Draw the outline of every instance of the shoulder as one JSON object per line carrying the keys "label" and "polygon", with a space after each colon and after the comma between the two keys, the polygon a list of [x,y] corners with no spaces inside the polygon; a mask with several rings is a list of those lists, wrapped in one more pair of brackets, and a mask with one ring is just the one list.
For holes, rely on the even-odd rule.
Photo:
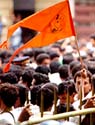
{"label": "shoulder", "polygon": [[7,112],[6,113],[0,114],[0,120],[4,120],[13,125],[14,125],[14,119],[11,113]]}

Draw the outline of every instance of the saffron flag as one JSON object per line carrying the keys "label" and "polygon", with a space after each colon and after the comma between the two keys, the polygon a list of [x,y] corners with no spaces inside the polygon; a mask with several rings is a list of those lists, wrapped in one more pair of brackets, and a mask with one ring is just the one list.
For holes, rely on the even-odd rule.
{"label": "saffron flag", "polygon": [[[68,9],[69,5],[68,0],[66,0],[64,1],[59,3],[48,8],[34,14],[24,19],[13,25],[9,27],[8,32],[8,38],[10,37],[15,30],[19,27],[23,27],[39,31],[41,32],[45,30],[47,26],[48,28],[49,24],[50,23],[54,20],[56,20],[54,19],[59,17],[57,15],[62,11],[62,12],[60,16],[59,18],[62,18],[62,17],[63,16],[64,19],[65,18],[67,17],[65,16],[69,16],[68,13],[69,15],[68,11],[69,13],[69,7]],[[63,15],[62,14],[64,13],[64,15]]]}
{"label": "saffron flag", "polygon": [[20,26],[20,27],[24,27],[36,30],[40,32],[39,34],[16,50],[10,59],[8,64],[5,66],[4,71],[5,72],[7,72],[9,70],[10,66],[10,64],[15,56],[22,50],[26,48],[33,47],[42,47],[50,44],[57,41],[57,40],[65,38],[71,36],[75,36],[75,32],[73,22],[71,15],[69,3],[69,1],[67,0],[64,1],[56,4],[40,12],[28,17],[14,25],[9,28],[7,38],[11,37],[12,33]]}

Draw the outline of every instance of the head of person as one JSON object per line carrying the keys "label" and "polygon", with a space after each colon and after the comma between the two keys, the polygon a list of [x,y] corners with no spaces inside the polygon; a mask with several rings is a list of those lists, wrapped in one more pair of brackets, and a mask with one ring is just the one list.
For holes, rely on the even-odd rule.
{"label": "head of person", "polygon": [[36,72],[35,72],[33,76],[32,86],[33,84],[33,86],[36,85],[44,84],[50,81],[48,75]]}
{"label": "head of person", "polygon": [[[1,110],[7,110],[7,109],[12,107],[12,105],[13,107],[18,97],[19,91],[18,93],[18,89],[15,85],[8,83],[2,83],[4,84],[0,84],[0,106]],[[2,109],[3,106],[4,109]]]}
{"label": "head of person", "polygon": [[70,64],[70,61],[71,63],[74,59],[73,55],[71,53],[67,53],[63,55],[63,58],[62,63],[65,64]]}
{"label": "head of person", "polygon": [[50,63],[50,67],[51,73],[57,73],[59,68],[61,65],[59,62],[60,61],[53,61]]}
{"label": "head of person", "polygon": [[40,89],[42,85],[43,84],[39,85],[31,86],[30,90],[31,94],[31,104],[36,105],[37,105],[37,96]]}
{"label": "head of person", "polygon": [[95,61],[87,61],[87,63],[86,63],[89,71],[93,74],[95,74]]}
{"label": "head of person", "polygon": [[69,96],[71,105],[74,101],[74,97],[76,93],[75,85],[73,80],[71,79],[72,80],[65,81],[59,84],[58,87],[58,95],[60,102],[60,104],[66,104],[67,102],[67,93]]}
{"label": "head of person", "polygon": [[34,61],[35,61],[38,55],[42,53],[46,53],[45,52],[43,49],[39,48],[33,48],[33,53]]}
{"label": "head of person", "polygon": [[67,79],[69,76],[69,68],[67,64],[65,64],[58,67],[60,68],[58,70],[60,77],[62,80],[62,81]]}
{"label": "head of person", "polygon": [[59,61],[59,59],[60,55],[56,52],[54,51],[50,51],[49,49],[49,52],[48,52],[50,56],[51,61]]}
{"label": "head of person", "polygon": [[72,60],[74,61],[70,62],[69,67],[70,74],[72,77],[72,70],[75,65],[80,64],[80,61],[76,60]]}
{"label": "head of person", "polygon": [[54,96],[54,92],[50,89],[46,87],[41,87],[38,93],[37,100],[37,104],[41,109],[41,100],[42,102],[41,97],[42,94],[43,98],[43,103],[42,101],[43,105],[43,110],[46,111],[51,111],[52,105],[53,107]]}
{"label": "head of person", "polygon": [[49,67],[50,62],[50,58],[49,54],[45,53],[41,53],[43,54],[39,54],[36,58],[36,61],[38,65],[44,65]]}
{"label": "head of person", "polygon": [[76,64],[75,65],[72,69],[72,77],[74,77],[76,73],[77,72],[83,69],[83,68],[88,69],[87,64],[85,63],[82,64],[79,62]]}
{"label": "head of person", "polygon": [[0,79],[1,83],[6,83],[7,82],[12,84],[16,84],[18,82],[18,78],[15,73],[11,72],[6,72],[8,73],[4,73],[0,75]]}
{"label": "head of person", "polygon": [[27,100],[27,95],[28,91],[27,87],[26,87],[22,84],[15,84],[15,85],[18,89],[19,93],[18,97],[14,106],[15,108],[24,106],[26,101],[27,101],[26,98]]}
{"label": "head of person", "polygon": [[81,70],[77,72],[76,73],[74,77],[75,87],[76,85],[76,90],[79,94],[80,86],[81,84],[84,92],[84,97],[90,92],[92,87],[91,84],[91,79],[92,75],[88,70],[84,69],[82,70]]}
{"label": "head of person", "polygon": [[50,72],[50,68],[44,65],[40,65],[35,69],[35,73],[36,72],[48,75],[51,71]]}
{"label": "head of person", "polygon": [[62,55],[62,50],[61,45],[60,45],[56,43],[52,45],[50,49],[51,49],[51,51],[55,52],[59,55]]}
{"label": "head of person", "polygon": [[34,71],[32,68],[26,68],[23,72],[21,76],[21,80],[20,83],[23,84],[29,89],[32,84],[33,77]]}

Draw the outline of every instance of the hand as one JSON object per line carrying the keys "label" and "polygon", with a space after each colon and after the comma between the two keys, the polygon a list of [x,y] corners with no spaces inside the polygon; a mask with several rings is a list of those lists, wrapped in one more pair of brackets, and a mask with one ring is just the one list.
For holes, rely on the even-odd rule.
{"label": "hand", "polygon": [[95,107],[95,98],[94,100],[95,96],[94,98],[87,99],[86,104],[85,102],[84,108],[88,108]]}
{"label": "hand", "polygon": [[25,106],[20,114],[19,118],[18,119],[19,122],[27,121],[32,114],[30,107],[32,105],[28,104],[29,105]]}

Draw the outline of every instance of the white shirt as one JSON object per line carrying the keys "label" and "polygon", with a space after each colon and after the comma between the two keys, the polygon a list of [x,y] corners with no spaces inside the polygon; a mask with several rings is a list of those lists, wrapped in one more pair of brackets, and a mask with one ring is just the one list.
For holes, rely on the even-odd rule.
{"label": "white shirt", "polygon": [[0,114],[0,120],[4,120],[8,122],[10,124],[15,125],[15,122],[13,116],[12,117],[11,113],[7,112]]}

